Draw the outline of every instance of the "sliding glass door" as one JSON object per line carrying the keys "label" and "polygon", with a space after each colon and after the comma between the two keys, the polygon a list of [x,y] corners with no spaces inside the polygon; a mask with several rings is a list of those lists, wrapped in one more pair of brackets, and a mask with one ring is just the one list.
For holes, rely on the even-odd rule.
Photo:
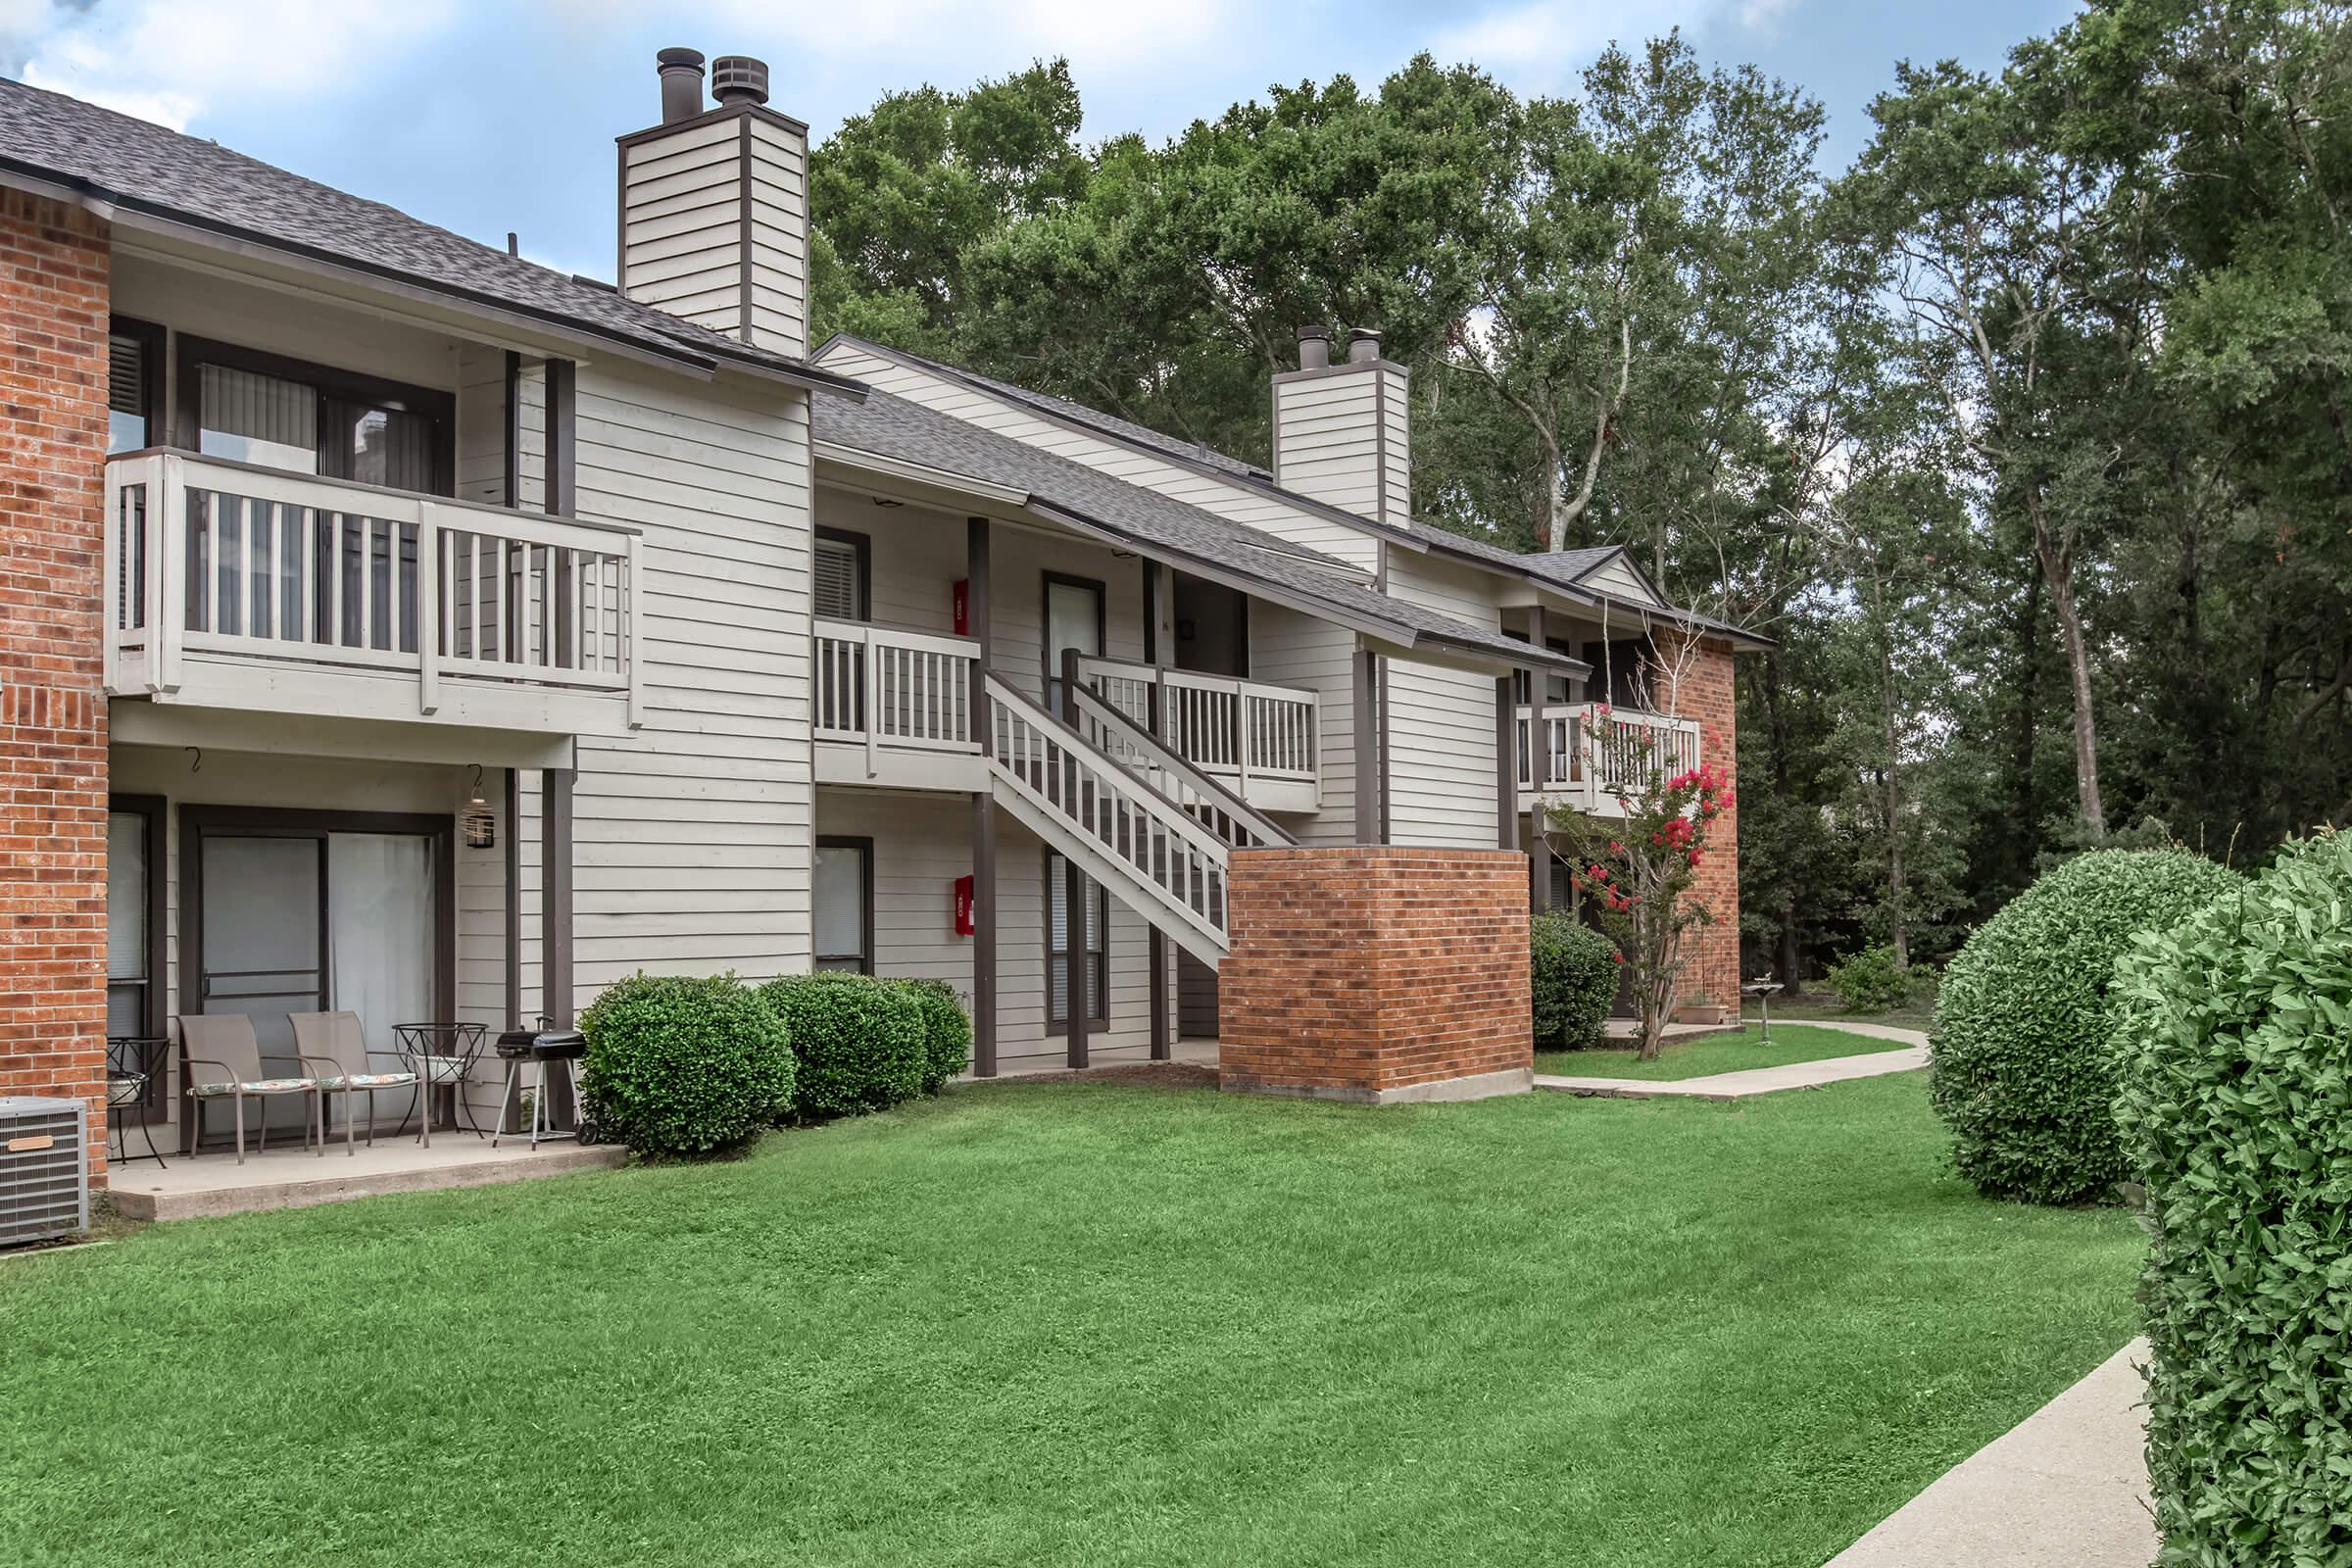
{"label": "sliding glass door", "polygon": [[[398,1023],[446,1021],[452,1009],[451,822],[443,817],[187,807],[182,811],[185,950],[193,961],[183,982],[183,1011],[247,1014],[266,1058],[292,1057],[292,1013],[345,1009],[358,1014],[370,1049],[393,1052]],[[271,1128],[297,1128],[308,1109],[294,1096],[271,1102]],[[294,1073],[292,1061],[267,1060],[270,1072]]]}

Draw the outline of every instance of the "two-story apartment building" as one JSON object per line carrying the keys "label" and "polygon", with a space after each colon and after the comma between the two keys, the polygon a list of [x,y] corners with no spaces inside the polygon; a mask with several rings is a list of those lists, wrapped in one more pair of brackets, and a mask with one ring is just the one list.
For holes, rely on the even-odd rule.
{"label": "two-story apartment building", "polygon": [[[56,94],[0,81],[0,873],[11,942],[0,961],[0,1092],[77,1094],[103,1111],[108,1038],[171,1038],[179,1016],[239,1011],[278,1050],[294,1013],[348,1008],[384,1047],[400,1022],[562,1019],[636,969],[783,974],[824,965],[943,978],[972,1000],[979,1074],[1153,1055],[1216,1035],[1233,857],[1255,847],[1357,845],[1533,851],[1531,899],[1560,897],[1537,830],[1545,801],[1610,811],[1614,761],[1590,742],[1590,703],[1612,698],[1680,758],[1734,762],[1730,667],[1740,635],[1670,607],[1621,551],[1518,557],[1413,519],[1405,374],[1369,335],[1301,334],[1301,367],[1272,383],[1277,448],[1271,472],[1023,389],[860,340],[808,341],[807,127],[768,106],[764,66],[700,55],[673,49],[661,57],[662,122],[617,140],[618,283],[567,276],[200,140]],[[194,1148],[198,1123],[169,1054],[132,1115]],[[1736,1005],[1735,919],[1691,969],[1693,1004]],[[1643,679],[1644,659],[1688,642],[1670,690]],[[502,1110],[488,1072],[466,1091],[485,1118]],[[1737,915],[1728,854],[1709,896]]]}

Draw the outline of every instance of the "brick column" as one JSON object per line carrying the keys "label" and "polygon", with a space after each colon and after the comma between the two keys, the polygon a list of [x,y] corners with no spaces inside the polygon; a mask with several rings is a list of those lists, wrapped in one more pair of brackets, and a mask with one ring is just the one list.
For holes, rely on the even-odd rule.
{"label": "brick column", "polygon": [[1229,1090],[1371,1102],[1469,1099],[1527,1090],[1532,1082],[1528,858],[1515,852],[1368,846],[1235,851],[1228,885],[1230,953],[1219,968],[1220,1082]]}
{"label": "brick column", "polygon": [[[1714,924],[1685,935],[1686,964],[1678,997],[1680,1006],[1727,1010],[1731,1019],[1739,1017],[1740,970],[1739,928],[1737,735],[1733,650],[1727,643],[1701,639],[1669,705],[1676,714],[1700,721],[1700,761],[1714,764],[1733,774],[1734,808],[1716,819],[1696,882],[1696,893],[1717,917]],[[1671,647],[1661,647],[1670,662],[1675,658]]]}
{"label": "brick column", "polygon": [[71,206],[0,189],[0,1094],[77,1096],[88,1102],[93,1173],[104,1173],[107,767],[107,707],[102,685],[103,468],[108,423],[109,242],[107,224]]}

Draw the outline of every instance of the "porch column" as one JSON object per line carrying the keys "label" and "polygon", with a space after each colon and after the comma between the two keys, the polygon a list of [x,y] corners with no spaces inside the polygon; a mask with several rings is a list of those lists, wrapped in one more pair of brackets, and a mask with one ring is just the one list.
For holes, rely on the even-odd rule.
{"label": "porch column", "polygon": [[505,908],[503,947],[506,1029],[513,1030],[521,1028],[520,820],[522,794],[519,770],[509,766],[505,771],[503,808]]}
{"label": "porch column", "polygon": [[[1548,733],[1545,710],[1548,677],[1539,669],[1530,675],[1529,774],[1535,804],[1530,820],[1530,848],[1531,908],[1540,912],[1549,907],[1550,858],[1543,798],[1548,782]],[[1530,641],[1538,649],[1548,649],[1544,609],[1540,603],[1529,609]]]}
{"label": "porch column", "polygon": [[1353,806],[1355,840],[1359,845],[1376,845],[1385,840],[1384,748],[1382,743],[1379,696],[1382,671],[1382,658],[1369,649],[1358,648],[1353,662]]}
{"label": "porch column", "polygon": [[[998,895],[996,858],[997,839],[993,780],[984,776],[972,796],[973,902],[973,983],[974,1075],[993,1078],[998,1072]],[[979,643],[979,656],[972,668],[968,710],[980,733],[983,767],[993,753],[993,729],[986,701],[985,682],[991,655],[990,571],[991,521],[987,516],[967,517],[966,613],[968,633]]]}
{"label": "porch column", "polygon": [[546,363],[545,466],[544,505],[547,513],[565,516],[576,515],[576,363],[553,358]]}
{"label": "porch column", "polygon": [[1088,1034],[1089,995],[1088,933],[1093,902],[1087,895],[1088,881],[1075,858],[1063,858],[1064,896],[1065,1006],[1069,1028],[1066,1062],[1070,1068],[1084,1068],[1089,1064]]}
{"label": "porch column", "polygon": [[[1518,846],[1518,800],[1515,698],[1516,684],[1513,675],[1505,674],[1495,680],[1495,719],[1497,844],[1501,850],[1515,850]],[[1541,672],[1531,670],[1531,680],[1542,680]]]}
{"label": "porch column", "polygon": [[542,770],[541,855],[542,1009],[556,1029],[573,1025],[573,798],[574,770],[567,768]]}
{"label": "porch column", "polygon": [[[1171,634],[1169,604],[1169,573],[1152,560],[1142,562],[1145,625],[1145,659],[1154,669],[1154,680],[1148,696],[1150,728],[1154,738],[1165,738],[1164,674],[1167,645]],[[1148,928],[1150,1021],[1150,1058],[1163,1061],[1173,1056],[1169,1012],[1169,940],[1155,925]]]}

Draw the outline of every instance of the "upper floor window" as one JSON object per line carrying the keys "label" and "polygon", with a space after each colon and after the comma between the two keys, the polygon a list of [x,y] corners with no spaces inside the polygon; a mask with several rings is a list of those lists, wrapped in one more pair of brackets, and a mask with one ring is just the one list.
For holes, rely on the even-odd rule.
{"label": "upper floor window", "polygon": [[111,324],[109,342],[109,455],[137,450],[159,443],[161,329],[143,322],[116,317]]}
{"label": "upper floor window", "polygon": [[180,425],[185,444],[208,456],[424,494],[451,494],[454,464],[454,399],[447,393],[382,380],[256,351],[181,335],[179,342]]}
{"label": "upper floor window", "polygon": [[869,616],[868,542],[865,536],[839,530],[819,528],[814,545],[814,614],[819,618],[843,621],[863,621]]}

